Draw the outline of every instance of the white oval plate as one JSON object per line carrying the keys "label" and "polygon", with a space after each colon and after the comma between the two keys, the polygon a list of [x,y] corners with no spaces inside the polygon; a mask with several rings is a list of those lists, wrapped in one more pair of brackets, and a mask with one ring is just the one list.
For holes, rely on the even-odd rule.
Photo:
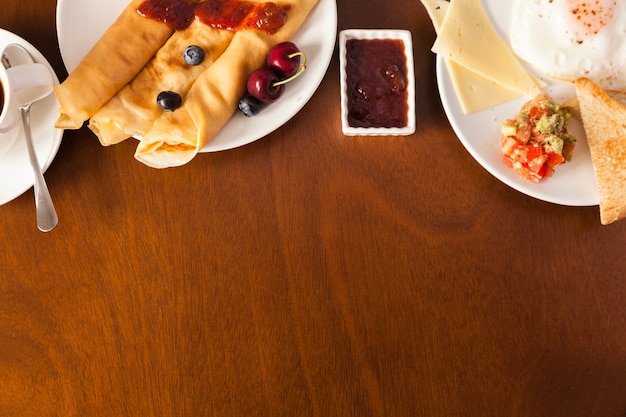
{"label": "white oval plate", "polygon": [[[276,102],[266,107],[256,116],[249,118],[237,111],[231,119],[213,139],[202,148],[200,152],[215,152],[234,148],[250,143],[267,135],[280,127],[300,111],[313,95],[319,86],[327,70],[334,51],[337,29],[337,9],[335,0],[320,0],[292,40],[307,56],[307,71],[288,85],[282,97]],[[62,59],[68,71],[72,71],[127,5],[129,0],[58,0],[57,9],[57,32]]]}
{"label": "white oval plate", "polygon": [[[462,143],[473,157],[490,173],[509,186],[527,195],[545,201],[568,206],[590,206],[599,204],[599,196],[592,163],[582,124],[573,119],[567,128],[577,139],[572,161],[557,167],[553,177],[545,179],[536,184],[525,181],[504,165],[500,148],[500,126],[505,119],[514,117],[522,105],[532,97],[525,97],[488,109],[468,115],[464,115],[456,96],[443,58],[438,56],[436,61],[438,86],[443,106],[452,127]],[[482,0],[483,7],[497,30],[505,42],[509,43],[509,30],[512,17],[510,4],[501,0]],[[548,86],[542,90],[548,93],[559,103],[575,96],[575,89],[571,83],[554,80],[533,72],[539,78],[546,82]]]}
{"label": "white oval plate", "polygon": [[[59,104],[53,93],[47,97],[33,104],[31,108],[31,125],[34,145],[36,153],[42,169],[45,172],[55,158],[61,143],[63,130],[54,128],[58,113]],[[12,147],[0,156],[0,205],[7,203],[21,195],[33,186],[33,176],[23,131],[21,131]],[[58,79],[53,69],[45,57],[31,44],[19,36],[0,28],[0,53],[8,44],[15,43],[20,44],[28,50],[35,60],[47,66],[53,76],[54,81],[58,84]]]}

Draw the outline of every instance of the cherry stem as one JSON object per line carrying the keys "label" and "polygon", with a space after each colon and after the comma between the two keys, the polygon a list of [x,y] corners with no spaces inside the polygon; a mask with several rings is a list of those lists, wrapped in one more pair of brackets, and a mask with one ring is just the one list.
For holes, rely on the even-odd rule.
{"label": "cherry stem", "polygon": [[302,62],[300,66],[300,68],[297,73],[296,73],[292,76],[284,80],[279,81],[272,84],[272,86],[277,87],[281,85],[285,84],[293,80],[299,76],[305,71],[307,59],[306,54],[301,51],[299,51],[294,53],[287,56],[290,60],[291,59],[297,56],[301,56],[302,58]]}

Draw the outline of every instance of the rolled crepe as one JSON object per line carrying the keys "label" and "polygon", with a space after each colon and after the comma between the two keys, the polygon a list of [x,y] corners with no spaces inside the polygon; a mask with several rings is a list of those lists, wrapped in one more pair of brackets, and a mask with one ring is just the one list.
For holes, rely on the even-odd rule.
{"label": "rolled crepe", "polygon": [[62,84],[54,89],[60,105],[60,115],[56,123],[57,128],[77,129],[117,93],[120,89],[134,78],[171,35],[174,31],[166,24],[138,15],[137,8],[145,0],[132,0],[109,29],[104,34]]}
{"label": "rolled crepe", "polygon": [[[173,91],[184,97],[197,77],[213,63],[225,51],[234,34],[226,30],[215,29],[199,21],[195,20],[187,29],[175,32],[139,74],[91,117],[89,126],[103,145],[112,145],[132,136],[141,137],[149,130],[154,122],[163,112],[156,104],[156,98],[161,91]],[[183,55],[186,48],[191,45],[201,46],[205,54],[204,60],[198,65],[192,66],[185,63]]]}
{"label": "rolled crepe", "polygon": [[193,159],[199,151],[228,121],[236,110],[238,102],[245,92],[246,83],[250,73],[264,64],[268,52],[274,45],[291,39],[319,0],[278,0],[274,3],[287,8],[287,19],[283,27],[271,35],[259,30],[242,30],[237,32],[226,50],[209,68],[202,73],[191,87],[183,103],[182,107],[173,112],[164,112],[140,141],[135,154],[135,158],[146,165],[156,168],[163,168],[183,165]]}

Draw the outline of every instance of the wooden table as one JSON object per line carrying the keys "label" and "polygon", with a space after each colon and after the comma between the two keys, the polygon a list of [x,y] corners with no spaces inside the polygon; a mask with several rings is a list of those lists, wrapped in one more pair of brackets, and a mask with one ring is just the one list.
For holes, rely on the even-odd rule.
{"label": "wooden table", "polygon": [[[403,0],[338,0],[339,29],[389,27],[412,30],[417,82],[417,133],[408,137],[348,138],[341,135],[337,54],[316,94],[299,114],[271,135],[239,149],[200,155],[184,167],[165,170],[147,168],[133,159],[136,143],[132,140],[104,149],[87,129],[66,132],[58,156],[45,174],[60,216],[59,226],[47,235],[36,230],[32,190],[0,207],[0,416],[142,416],[432,416],[625,417],[626,409],[626,221],[600,226],[598,207],[566,207],[540,201],[509,188],[489,174],[467,152],[452,131],[438,97],[431,46],[436,34],[421,4]],[[2,0],[0,26],[29,40],[47,56],[62,80],[66,75],[55,37],[54,0]]]}

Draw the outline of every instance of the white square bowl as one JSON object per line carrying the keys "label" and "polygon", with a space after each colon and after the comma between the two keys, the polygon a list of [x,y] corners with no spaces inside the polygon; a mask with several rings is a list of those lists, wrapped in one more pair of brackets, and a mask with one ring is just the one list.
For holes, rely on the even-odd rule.
{"label": "white square bowl", "polygon": [[[341,110],[342,130],[345,136],[392,136],[409,135],[414,133],[416,128],[415,113],[415,82],[411,32],[407,30],[381,29],[348,29],[340,32],[339,37],[340,76],[341,92]],[[347,51],[346,45],[348,41],[353,39],[382,39],[400,40],[403,42],[407,69],[407,124],[405,127],[393,127],[389,128],[381,127],[353,127],[348,124],[348,105],[347,76],[346,69],[347,59],[346,55]]]}

